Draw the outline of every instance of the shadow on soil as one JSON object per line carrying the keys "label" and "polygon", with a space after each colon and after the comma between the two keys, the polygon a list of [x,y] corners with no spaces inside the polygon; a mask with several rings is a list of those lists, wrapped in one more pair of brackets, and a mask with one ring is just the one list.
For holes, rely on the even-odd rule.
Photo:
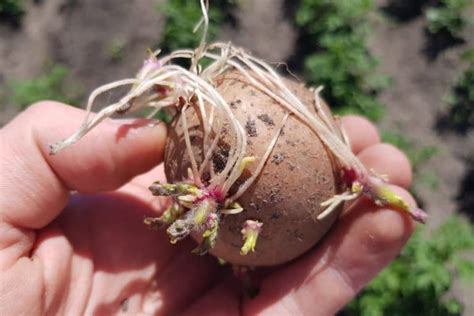
{"label": "shadow on soil", "polygon": [[474,117],[469,120],[457,120],[455,114],[455,110],[451,110],[449,113],[440,115],[437,118],[435,126],[435,129],[440,133],[454,132],[458,135],[464,136],[472,129],[474,129],[474,124],[469,121],[474,121]]}
{"label": "shadow on soil", "polygon": [[386,15],[392,18],[397,21],[402,22],[406,22],[414,19],[422,14],[424,6],[428,4],[433,1],[427,0],[414,0],[410,1],[402,0],[389,0],[387,5],[383,6],[381,9]]}
{"label": "shadow on soil", "polygon": [[474,104],[469,98],[469,91],[467,91],[465,87],[457,86],[453,88],[452,92],[456,102],[452,104],[447,112],[439,113],[436,119],[434,128],[439,133],[456,133],[457,135],[464,136],[469,132],[474,129]]}
{"label": "shadow on soil", "polygon": [[425,43],[422,52],[426,58],[430,61],[434,61],[442,52],[448,49],[464,44],[466,42],[462,39],[457,37],[452,36],[449,32],[445,31],[441,31],[435,34],[432,33],[425,29]]}
{"label": "shadow on soil", "polygon": [[474,158],[472,158],[467,161],[467,170],[461,182],[460,188],[458,194],[456,198],[459,206],[459,211],[463,213],[474,223]]}
{"label": "shadow on soil", "polygon": [[[297,38],[293,52],[286,62],[291,70],[296,73],[302,73],[304,68],[304,63],[305,57],[317,51],[317,44],[312,40],[310,35],[305,32],[303,28],[294,27],[298,30],[297,34]],[[285,0],[282,7],[285,13],[285,16],[294,24],[294,18],[299,5],[301,1]]]}

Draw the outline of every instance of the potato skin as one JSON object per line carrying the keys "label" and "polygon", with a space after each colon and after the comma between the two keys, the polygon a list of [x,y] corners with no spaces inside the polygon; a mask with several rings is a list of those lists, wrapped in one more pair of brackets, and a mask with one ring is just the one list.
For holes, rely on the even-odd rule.
{"label": "potato skin", "polygon": [[[278,140],[262,172],[254,183],[239,200],[245,211],[239,214],[225,216],[221,222],[217,243],[210,253],[232,264],[247,266],[270,266],[285,263],[299,256],[316,244],[334,223],[339,214],[340,209],[319,222],[316,218],[322,211],[321,203],[339,192],[340,187],[330,155],[315,134],[292,114],[288,119]],[[242,75],[234,71],[226,73],[216,80],[217,89],[231,106],[236,117],[247,133],[248,140],[247,155],[262,157],[287,110],[271,98],[249,84]],[[183,180],[190,165],[186,155],[181,126],[176,121],[171,125],[165,153],[165,172],[169,183]],[[246,219],[259,220],[263,225],[255,251],[243,256],[239,253],[243,242],[240,231]],[[198,159],[202,159],[201,140],[202,131],[199,126],[199,115],[193,110],[187,110],[187,116],[192,136],[193,150]],[[313,93],[300,84],[287,80],[288,87],[308,106],[313,106]],[[258,163],[249,166],[240,180],[250,175]],[[223,155],[214,155],[214,166],[218,165]],[[218,149],[225,152],[228,148],[225,140]],[[225,139],[231,137],[224,132],[221,136]],[[199,234],[193,234],[196,240],[200,239]]]}

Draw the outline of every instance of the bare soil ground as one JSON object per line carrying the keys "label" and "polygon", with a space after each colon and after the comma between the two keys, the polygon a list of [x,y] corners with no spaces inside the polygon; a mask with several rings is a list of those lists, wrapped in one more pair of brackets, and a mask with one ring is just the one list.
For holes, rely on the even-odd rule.
{"label": "bare soil ground", "polygon": [[[436,226],[449,214],[459,209],[474,210],[474,135],[473,130],[462,133],[454,130],[439,128],[439,119],[448,112],[447,106],[442,100],[465,68],[459,61],[459,54],[468,47],[474,46],[474,27],[468,28],[463,36],[465,40],[445,43],[431,39],[427,36],[421,8],[400,19],[399,12],[390,7],[388,0],[379,0],[378,4],[399,21],[385,19],[377,23],[370,43],[371,51],[381,59],[380,70],[393,78],[394,84],[381,95],[381,100],[387,105],[387,115],[380,125],[384,129],[399,131],[413,140],[419,145],[434,145],[440,149],[440,153],[422,168],[439,176],[439,188],[434,191],[420,184],[416,189],[422,202],[431,214],[431,225]],[[71,70],[70,80],[80,85],[84,92],[89,92],[101,84],[132,75],[141,65],[147,47],[156,47],[164,20],[153,8],[160,0],[123,1],[105,0],[50,0],[28,3],[27,13],[19,29],[0,24],[0,86],[10,78],[25,79],[39,74],[48,61],[60,62]],[[294,52],[297,35],[290,23],[281,0],[261,0],[257,1],[246,1],[241,10],[235,13],[237,20],[237,28],[224,27],[219,38],[241,45],[270,61],[287,61]],[[6,123],[17,113],[12,107],[1,107],[0,112],[0,126]],[[118,44],[123,47],[123,60],[113,61],[110,56],[111,47]],[[469,290],[465,290],[466,315],[474,314],[474,307],[467,297]]]}
{"label": "bare soil ground", "polygon": [[474,135],[472,131],[464,135],[454,130],[444,130],[437,128],[439,119],[449,111],[444,99],[466,66],[459,62],[459,56],[465,49],[474,45],[474,29],[467,29],[464,36],[465,42],[459,42],[454,45],[439,49],[434,40],[426,34],[424,16],[418,16],[404,23],[379,23],[371,43],[372,50],[382,61],[380,70],[393,78],[394,84],[382,94],[381,99],[387,106],[387,114],[380,127],[399,131],[411,138],[419,145],[431,145],[439,148],[441,152],[422,167],[424,171],[431,172],[440,178],[438,190],[433,190],[419,184],[416,189],[426,208],[435,215],[431,225],[437,225],[449,214],[458,209],[458,196],[463,194],[462,180],[468,168],[468,161],[474,151]]}
{"label": "bare soil ground", "polygon": [[[156,46],[159,41],[163,20],[154,8],[160,1],[156,0],[126,1],[103,0],[99,1],[89,0],[50,0],[39,2],[27,2],[26,14],[19,29],[0,24],[0,85],[5,84],[8,79],[28,79],[40,74],[48,62],[60,63],[68,67],[71,81],[87,94],[99,85],[121,78],[133,76],[143,61],[147,48]],[[17,109],[10,107],[2,107],[0,114],[0,125],[6,124],[15,114]],[[123,58],[118,62],[111,58],[111,51],[115,44],[121,47]]]}

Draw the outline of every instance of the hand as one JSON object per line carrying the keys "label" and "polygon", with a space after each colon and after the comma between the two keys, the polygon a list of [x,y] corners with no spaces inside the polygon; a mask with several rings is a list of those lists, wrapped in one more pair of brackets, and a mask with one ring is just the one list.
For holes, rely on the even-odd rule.
{"label": "hand", "polygon": [[[344,214],[337,224],[316,248],[294,262],[268,272],[262,281],[259,295],[252,299],[242,297],[238,283],[232,276],[228,267],[220,267],[212,256],[200,257],[189,253],[194,246],[189,239],[171,246],[165,233],[147,230],[142,219],[163,210],[163,201],[152,196],[147,189],[150,183],[164,177],[161,167],[152,168],[161,162],[167,130],[161,125],[150,126],[147,120],[124,125],[110,120],[100,125],[82,140],[56,156],[48,156],[47,144],[69,136],[80,124],[85,112],[52,102],[44,102],[31,107],[0,131],[1,190],[0,203],[0,315],[54,315],[110,314],[121,313],[213,315],[330,315],[340,309],[385,266],[396,256],[413,231],[414,225],[410,219],[395,211],[379,208],[367,201],[360,200],[354,209]],[[405,156],[393,146],[381,144],[376,130],[368,121],[358,117],[345,117],[342,122],[353,144],[353,150],[366,165],[379,173],[388,175],[398,193],[413,203],[412,199],[404,189],[412,182],[410,166]]]}

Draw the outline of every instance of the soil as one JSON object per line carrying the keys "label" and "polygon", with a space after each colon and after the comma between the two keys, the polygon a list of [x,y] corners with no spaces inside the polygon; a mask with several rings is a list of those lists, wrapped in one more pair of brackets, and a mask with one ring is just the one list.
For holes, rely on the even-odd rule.
{"label": "soil", "polygon": [[[433,173],[438,177],[439,186],[435,191],[417,181],[415,188],[417,195],[427,211],[431,214],[430,225],[435,226],[450,214],[458,210],[474,211],[474,130],[460,131],[440,126],[449,109],[443,100],[466,66],[459,61],[459,54],[468,47],[474,47],[474,26],[467,27],[462,36],[463,40],[443,37],[435,38],[426,34],[423,13],[427,0],[404,1],[378,0],[378,4],[384,13],[384,18],[378,19],[370,43],[371,50],[381,61],[380,70],[393,78],[393,85],[379,97],[387,108],[387,114],[380,124],[380,128],[400,132],[412,139],[419,145],[433,145],[440,149],[440,153],[423,166],[421,172]],[[101,84],[121,78],[132,76],[140,66],[148,47],[156,48],[164,20],[153,8],[161,0],[122,1],[106,0],[50,0],[46,1],[26,1],[27,13],[18,27],[0,23],[0,86],[4,85],[9,79],[27,79],[40,74],[47,63],[52,61],[66,65],[70,70],[70,80],[80,85],[85,94]],[[293,56],[297,35],[289,20],[282,0],[260,0],[256,1],[242,1],[242,8],[235,13],[237,25],[223,27],[219,39],[241,45],[270,62],[285,62]],[[3,105],[0,109],[0,126],[9,121],[18,112],[15,108]],[[123,49],[121,61],[113,60],[110,51],[114,45],[120,45]],[[466,315],[474,314],[474,303],[465,296]],[[470,290],[460,291],[467,295]]]}
{"label": "soil", "polygon": [[436,226],[448,215],[458,209],[458,196],[463,194],[461,184],[468,168],[468,161],[474,151],[474,132],[461,135],[454,130],[441,130],[436,128],[439,118],[447,114],[448,108],[443,99],[448,93],[466,66],[459,62],[459,56],[466,48],[474,45],[474,29],[467,29],[463,37],[466,41],[462,43],[453,38],[454,46],[446,45],[445,49],[440,49],[440,44],[426,33],[423,15],[418,15],[403,23],[384,21],[378,24],[371,45],[372,51],[382,62],[379,69],[390,76],[394,81],[393,85],[381,95],[381,100],[387,107],[387,115],[380,125],[384,129],[399,131],[415,141],[417,145],[436,146],[441,152],[430,160],[420,171],[434,173],[440,180],[437,190],[431,190],[426,186],[417,184],[415,188],[426,209],[433,214],[430,224]]}
{"label": "soil", "polygon": [[[155,0],[127,1],[119,2],[112,0],[50,0],[46,1],[26,1],[26,13],[19,28],[0,23],[0,82],[2,86],[10,79],[25,79],[32,78],[43,72],[46,65],[51,62],[63,64],[70,70],[70,80],[84,92],[84,96],[98,86],[117,79],[133,76],[142,63],[148,48],[155,48],[159,42],[160,34],[164,20],[153,7],[162,1]],[[15,107],[2,106],[0,114],[0,125],[6,124],[16,113]],[[123,57],[119,62],[113,59],[110,52],[116,44],[122,48]]]}

